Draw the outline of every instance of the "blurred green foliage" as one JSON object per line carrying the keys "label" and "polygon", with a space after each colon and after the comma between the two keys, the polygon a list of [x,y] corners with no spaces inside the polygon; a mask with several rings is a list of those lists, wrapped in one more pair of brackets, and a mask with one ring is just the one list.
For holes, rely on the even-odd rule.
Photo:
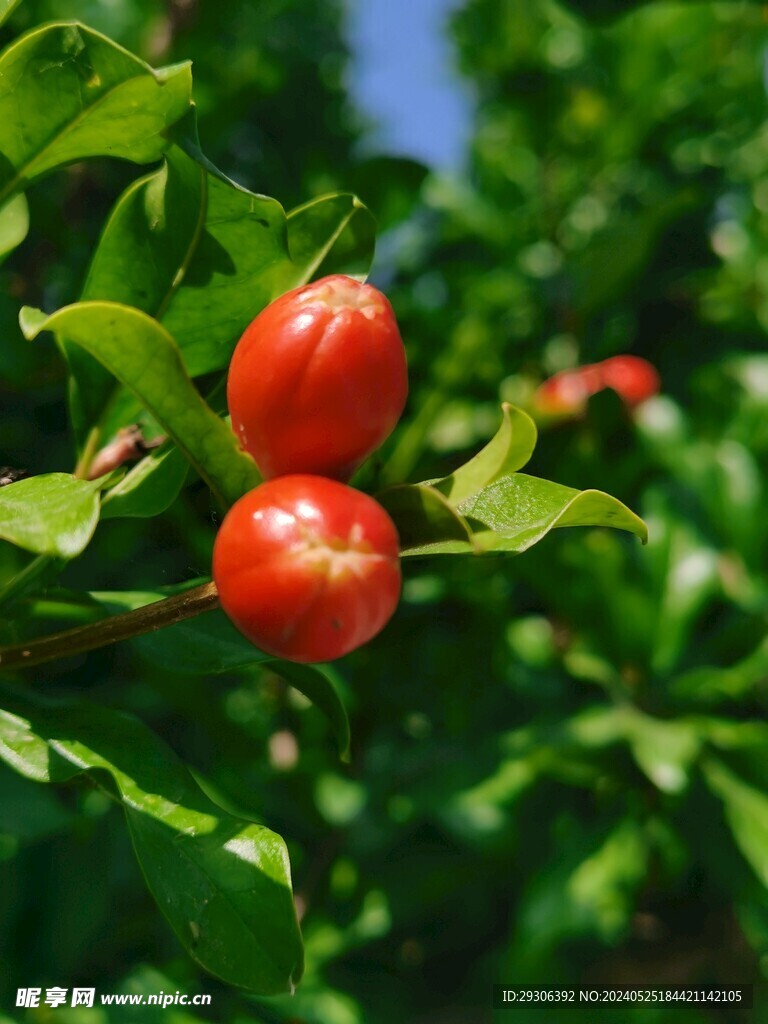
{"label": "blurred green foliage", "polygon": [[[4,34],[49,17],[78,17],[157,63],[192,57],[205,150],[237,179],[290,205],[332,188],[356,189],[388,226],[374,280],[388,288],[409,347],[413,386],[407,419],[368,475],[368,482],[445,476],[495,430],[499,399],[527,404],[538,381],[557,370],[631,350],[660,369],[664,393],[630,416],[612,393],[597,395],[582,418],[545,428],[530,468],[538,475],[615,494],[647,518],[650,544],[604,531],[555,534],[522,557],[408,562],[403,607],[381,638],[337,666],[352,724],[352,764],[339,763],[326,720],[265,667],[215,676],[174,673],[131,644],[39,671],[39,685],[135,712],[165,738],[227,806],[266,822],[288,840],[306,944],[307,972],[295,997],[256,1001],[200,975],[153,912],[116,813],[100,793],[79,782],[52,793],[0,770],[1,1011],[23,1021],[44,1021],[44,1012],[11,1010],[18,985],[94,984],[102,991],[212,991],[211,1021],[325,1024],[474,1024],[489,1021],[491,983],[746,983],[768,975],[768,678],[765,495],[768,472],[768,278],[766,244],[768,201],[764,9],[747,1],[610,4],[466,0],[451,22],[461,68],[476,97],[476,121],[466,173],[428,177],[407,161],[359,162],[355,145],[365,129],[344,89],[346,59],[338,5],[302,0],[228,3],[26,0]],[[107,163],[77,167],[31,190],[31,236],[0,270],[3,352],[1,461],[39,472],[71,469],[72,444],[64,432],[63,371],[53,347],[29,351],[14,322],[22,301],[52,308],[76,297],[103,216],[135,169]],[[146,589],[206,572],[214,529],[205,495],[193,487],[157,521],[109,521],[63,579],[71,587]],[[678,1009],[614,1012],[612,1021],[739,1021],[742,1015]],[[113,1020],[106,1012],[56,1010],[62,1024]],[[3,546],[0,570],[9,576],[17,556]]]}

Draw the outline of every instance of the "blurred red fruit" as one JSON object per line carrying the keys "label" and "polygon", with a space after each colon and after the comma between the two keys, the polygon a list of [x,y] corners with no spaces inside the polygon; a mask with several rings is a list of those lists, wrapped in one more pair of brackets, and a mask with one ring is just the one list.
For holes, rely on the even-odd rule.
{"label": "blurred red fruit", "polygon": [[595,364],[588,364],[571,370],[561,371],[542,383],[535,393],[534,404],[537,411],[546,415],[561,416],[577,414],[583,411],[589,397],[606,388],[612,388],[631,409],[660,391],[660,379],[656,370],[645,358],[629,355],[619,355]]}
{"label": "blurred red fruit", "polygon": [[614,389],[626,403],[633,408],[654,395],[660,390],[660,380],[658,372],[651,363],[640,357],[629,355],[620,355],[605,360],[600,364],[604,386]]}

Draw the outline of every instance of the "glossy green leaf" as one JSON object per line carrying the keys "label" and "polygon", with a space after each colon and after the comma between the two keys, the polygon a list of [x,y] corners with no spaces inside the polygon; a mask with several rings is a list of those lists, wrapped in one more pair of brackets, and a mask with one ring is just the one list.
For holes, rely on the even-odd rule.
{"label": "glossy green leaf", "polygon": [[159,158],[166,147],[165,130],[189,109],[192,80],[188,63],[156,71],[105,37],[75,22],[47,25],[25,34],[0,54],[0,205],[41,175],[57,167],[90,156],[107,155],[145,164]]}
{"label": "glossy green leaf", "polygon": [[25,335],[32,340],[42,330],[61,332],[73,343],[79,344],[101,362],[114,376],[137,396],[175,442],[188,460],[223,503],[229,505],[260,480],[254,461],[239,448],[233,432],[206,404],[186,373],[179,351],[172,337],[160,324],[139,310],[109,302],[85,302],[66,307],[49,316],[26,307],[22,310],[21,323]]}
{"label": "glossy green leaf", "polygon": [[80,554],[90,541],[99,519],[99,491],[103,481],[83,481],[64,473],[53,473],[28,478],[0,488],[0,537],[31,552],[68,559]]}
{"label": "glossy green leaf", "polygon": [[453,509],[444,495],[428,484],[402,485],[387,488],[377,495],[377,499],[388,512],[397,527],[402,555],[451,554],[471,552],[473,548],[471,531],[461,516]]}
{"label": "glossy green leaf", "polygon": [[3,701],[7,710],[0,712],[0,757],[19,773],[38,782],[65,782],[86,772],[122,803],[135,850],[149,889],[188,953],[205,969],[228,983],[263,994],[291,991],[303,971],[301,941],[292,898],[289,863],[283,840],[269,829],[230,817],[205,796],[176,755],[138,720],[122,713],[81,704],[42,702],[10,693]]}
{"label": "glossy green leaf", "polygon": [[534,422],[527,413],[505,402],[502,406],[502,423],[496,435],[480,452],[449,476],[434,482],[433,486],[446,496],[452,506],[456,507],[499,479],[520,469],[529,461],[537,442],[537,430]]}
{"label": "glossy green leaf", "polygon": [[25,239],[29,228],[29,210],[25,195],[19,194],[9,200],[0,210],[0,262]]}
{"label": "glossy green leaf", "polygon": [[607,526],[632,532],[645,542],[647,538],[647,529],[643,521],[617,499],[597,490],[580,491],[524,474],[517,473],[502,478],[458,506],[458,510],[469,523],[475,542],[483,550],[521,552],[539,541],[553,528],[571,526]]}
{"label": "glossy green leaf", "polygon": [[646,541],[647,529],[643,521],[616,499],[600,491],[579,491],[548,481],[518,473],[502,477],[455,507],[431,484],[404,485],[385,489],[377,497],[392,516],[401,538],[402,555],[501,552],[519,553],[534,545],[555,527],[576,526],[608,526],[629,531]]}
{"label": "glossy green leaf", "polygon": [[178,448],[167,444],[145,456],[113,487],[103,495],[101,511],[102,518],[131,517],[146,518],[159,515],[169,507],[178,495],[186,479],[188,466]]}
{"label": "glossy green leaf", "polygon": [[704,764],[704,775],[709,786],[722,801],[735,842],[763,884],[768,887],[768,794],[745,782],[717,759],[711,758]]}
{"label": "glossy green leaf", "polygon": [[602,492],[591,490],[581,492],[552,482],[515,472],[528,462],[536,445],[537,431],[533,420],[523,411],[505,402],[502,406],[502,424],[494,437],[479,453],[447,477],[414,485],[399,485],[385,489],[377,496],[397,525],[403,555],[461,553],[491,551],[521,552],[539,541],[553,528],[565,526],[610,526],[635,533],[645,542],[648,536],[645,524],[618,500]]}

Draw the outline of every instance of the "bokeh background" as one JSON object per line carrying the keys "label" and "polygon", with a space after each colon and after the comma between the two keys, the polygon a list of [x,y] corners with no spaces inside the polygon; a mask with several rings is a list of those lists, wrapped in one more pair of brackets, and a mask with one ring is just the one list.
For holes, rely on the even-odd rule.
{"label": "bokeh background", "polygon": [[[307,949],[307,974],[294,998],[254,999],[196,973],[145,891],[119,812],[86,784],[49,792],[0,767],[0,1020],[98,1024],[133,1019],[130,1011],[14,1010],[17,986],[93,984],[101,991],[204,991],[215,998],[205,1015],[158,1010],[157,1020],[277,1024],[488,1024],[491,984],[744,984],[768,977],[768,585],[765,526],[768,461],[768,231],[767,6],[756,2],[592,0],[259,0],[25,0],[3,31],[4,40],[44,19],[75,18],[101,29],[154,64],[192,57],[203,148],[230,176],[291,206],[335,188],[356,190],[377,216],[381,231],[372,279],[392,297],[408,348],[413,387],[404,423],[368,472],[370,482],[442,476],[479,447],[495,429],[500,399],[528,406],[537,383],[557,371],[627,351],[648,358],[660,371],[663,392],[630,415],[613,393],[599,394],[580,417],[545,425],[529,471],[580,488],[596,486],[615,494],[648,519],[650,544],[603,530],[562,530],[519,558],[425,560],[407,564],[403,605],[383,636],[337,666],[353,727],[353,764],[339,765],[322,715],[264,670],[212,678],[160,672],[126,645],[38,673],[41,690],[78,693],[139,714],[231,802],[280,832],[288,840]],[[23,342],[15,320],[22,302],[52,308],[76,299],[104,215],[137,169],[104,161],[71,168],[31,189],[31,236],[0,271],[0,462],[40,472],[70,468],[62,365],[52,344]],[[86,589],[140,589],[190,578],[207,570],[215,528],[204,492],[192,486],[158,521],[108,521],[63,581]],[[611,1010],[611,1022],[747,1020],[735,1009]],[[519,1010],[518,1022],[557,1019],[550,1011]],[[0,575],[14,573],[16,554],[2,547]],[[564,1019],[591,1023],[595,1014],[574,1009]]]}

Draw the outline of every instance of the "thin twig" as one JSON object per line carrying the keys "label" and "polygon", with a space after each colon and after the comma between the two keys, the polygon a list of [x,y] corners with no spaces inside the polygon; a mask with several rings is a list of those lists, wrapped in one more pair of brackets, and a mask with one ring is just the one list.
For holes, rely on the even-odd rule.
{"label": "thin twig", "polygon": [[96,623],[71,629],[24,643],[0,647],[0,671],[31,667],[49,661],[76,655],[166,627],[214,608],[218,605],[218,593],[214,583],[210,582],[171,597],[128,612],[109,617]]}

